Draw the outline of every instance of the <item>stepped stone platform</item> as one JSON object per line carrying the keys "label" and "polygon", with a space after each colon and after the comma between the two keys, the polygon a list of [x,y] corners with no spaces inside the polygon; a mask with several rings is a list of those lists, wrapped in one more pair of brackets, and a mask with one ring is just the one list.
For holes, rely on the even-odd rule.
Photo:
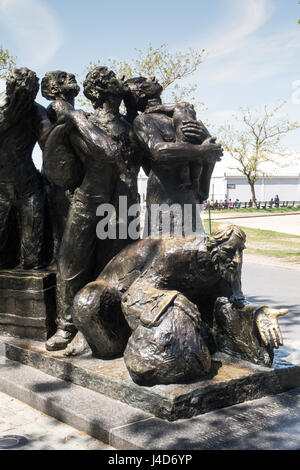
{"label": "stepped stone platform", "polygon": [[106,361],[93,358],[88,354],[78,357],[65,358],[61,352],[46,352],[43,342],[26,339],[20,339],[0,336],[0,346],[3,356],[12,361],[29,366],[58,379],[75,384],[103,395],[128,405],[143,412],[171,421],[192,417],[243,402],[278,394],[300,386],[300,360],[298,352],[283,348],[276,352],[275,359],[272,369],[253,365],[246,362],[238,363],[225,355],[215,355],[213,359],[213,372],[210,378],[178,385],[159,385],[151,387],[142,387],[135,384],[130,377],[122,358]]}

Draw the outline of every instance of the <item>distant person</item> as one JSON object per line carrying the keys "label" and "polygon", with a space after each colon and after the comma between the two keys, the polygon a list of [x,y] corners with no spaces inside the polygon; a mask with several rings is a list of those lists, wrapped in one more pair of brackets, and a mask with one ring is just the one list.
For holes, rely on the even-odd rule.
{"label": "distant person", "polygon": [[233,204],[231,200],[232,199],[229,199],[228,203],[228,207],[230,210],[233,206]]}
{"label": "distant person", "polygon": [[280,196],[276,195],[274,201],[276,207],[279,207],[280,199],[279,201],[279,197]]}
{"label": "distant person", "polygon": [[237,198],[234,203],[234,206],[237,210],[239,208],[240,204],[239,199]]}
{"label": "distant person", "polygon": [[253,206],[253,202],[251,198],[249,201],[249,208],[252,208]]}
{"label": "distant person", "polygon": [[274,200],[272,197],[271,200],[269,202],[269,206],[272,208],[274,204]]}

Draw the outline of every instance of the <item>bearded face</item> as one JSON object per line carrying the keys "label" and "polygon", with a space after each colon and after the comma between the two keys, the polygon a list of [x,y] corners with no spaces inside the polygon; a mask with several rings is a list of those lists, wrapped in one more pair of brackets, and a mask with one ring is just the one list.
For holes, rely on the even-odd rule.
{"label": "bearded face", "polygon": [[234,234],[232,234],[230,238],[226,241],[214,247],[211,252],[211,258],[215,269],[221,276],[224,280],[225,279],[231,286],[239,274],[242,266],[243,251],[245,247],[245,242],[241,238]]}

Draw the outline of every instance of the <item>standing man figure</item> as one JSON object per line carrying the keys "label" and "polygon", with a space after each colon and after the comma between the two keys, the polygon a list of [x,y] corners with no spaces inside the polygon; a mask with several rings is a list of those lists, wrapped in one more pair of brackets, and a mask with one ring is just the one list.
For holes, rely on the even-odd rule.
{"label": "standing man figure", "polygon": [[[36,97],[39,87],[39,80],[34,72],[25,67],[12,70],[7,80],[6,91],[0,95],[0,235],[0,268],[15,267],[18,263],[21,269],[37,269],[47,264],[45,240],[45,201],[41,175],[34,165],[32,158],[32,152],[37,140],[42,150],[50,124],[46,111],[43,107],[35,102]],[[19,240],[18,242],[15,237],[17,231]]]}
{"label": "standing man figure", "polygon": [[115,204],[118,195],[125,195],[136,202],[137,194],[137,175],[139,168],[134,157],[134,150],[130,137],[130,125],[119,115],[119,107],[124,94],[124,83],[105,67],[97,67],[88,74],[84,83],[84,95],[92,101],[95,112],[89,116],[81,111],[70,112],[57,122],[57,126],[51,133],[46,145],[44,163],[47,177],[53,181],[57,176],[55,172],[55,160],[60,158],[59,153],[55,151],[56,142],[62,142],[58,139],[59,133],[67,136],[72,150],[81,164],[83,171],[83,178],[79,187],[75,190],[61,245],[58,262],[57,289],[57,321],[58,329],[55,335],[46,342],[47,350],[58,350],[65,349],[77,332],[72,319],[72,309],[74,296],[86,283],[94,279],[98,271],[130,240],[97,240],[96,227],[99,220],[96,214],[97,207],[101,204],[108,203]]}
{"label": "standing man figure", "polygon": [[[52,125],[66,113],[74,110],[74,105],[75,99],[79,92],[80,88],[76,81],[75,75],[64,71],[56,70],[47,72],[41,82],[41,91],[43,97],[52,102],[46,110]],[[62,187],[46,180],[46,186],[53,239],[53,262],[57,261],[61,241],[65,227],[70,203],[68,198],[65,193],[71,188]],[[66,136],[62,138],[65,140]]]}
{"label": "standing man figure", "polygon": [[[145,156],[143,164],[146,172],[149,176],[147,188],[147,209],[150,222],[153,204],[173,206],[175,204],[183,209],[185,204],[191,205],[193,209],[192,220],[192,229],[195,230],[197,217],[196,210],[196,205],[202,203],[208,196],[210,178],[216,162],[221,159],[222,151],[221,146],[215,143],[215,138],[211,137],[203,123],[195,119],[196,115],[192,106],[187,103],[176,104],[172,106],[162,105],[161,99],[162,87],[154,77],[147,79],[143,77],[138,77],[127,80],[128,93],[125,100],[129,118],[133,121],[133,129],[141,146],[144,150]],[[155,228],[151,226],[151,231]]]}

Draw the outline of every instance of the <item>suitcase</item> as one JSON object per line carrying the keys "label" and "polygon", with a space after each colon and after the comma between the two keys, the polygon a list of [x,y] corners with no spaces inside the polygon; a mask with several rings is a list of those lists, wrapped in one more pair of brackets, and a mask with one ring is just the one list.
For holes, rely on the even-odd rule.
{"label": "suitcase", "polygon": [[56,273],[47,271],[29,271],[14,269],[12,270],[0,270],[0,335],[31,339],[39,341],[45,341],[55,333],[56,328],[55,324],[56,312]]}

